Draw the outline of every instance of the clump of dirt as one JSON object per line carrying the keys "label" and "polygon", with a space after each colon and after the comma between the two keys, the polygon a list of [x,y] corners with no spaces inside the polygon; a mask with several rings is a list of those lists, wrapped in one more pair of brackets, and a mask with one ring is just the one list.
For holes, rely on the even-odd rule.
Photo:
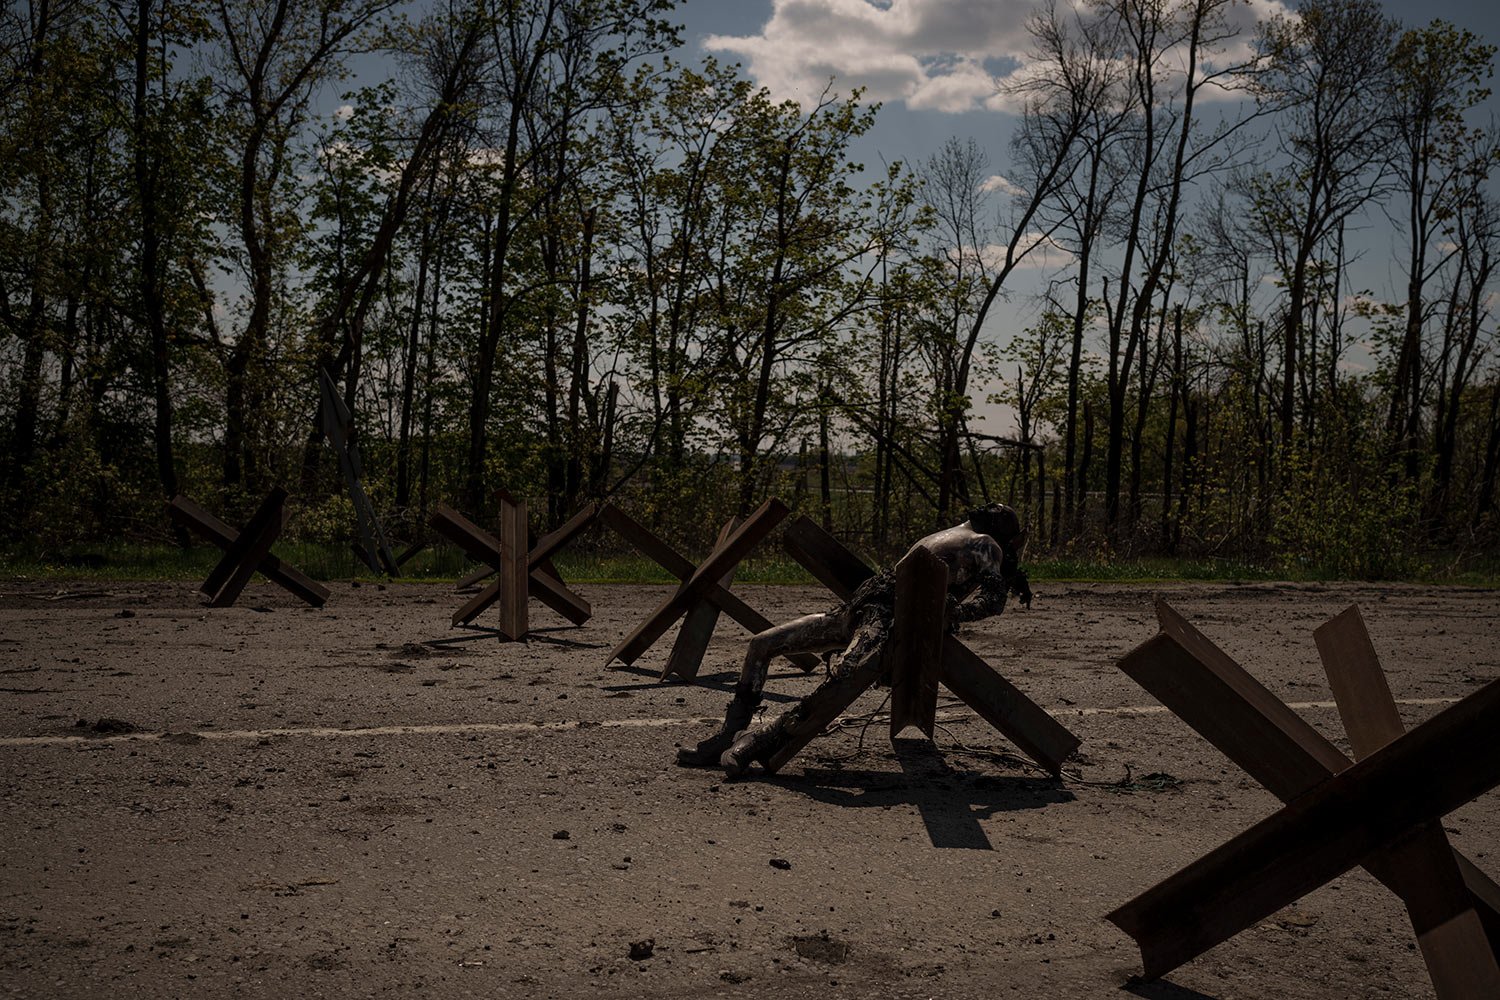
{"label": "clump of dirt", "polygon": [[91,724],[85,719],[78,720],[75,724],[75,728],[86,729],[89,733],[97,735],[116,735],[133,733],[138,731],[138,727],[132,723],[118,718],[102,717]]}
{"label": "clump of dirt", "polygon": [[848,960],[849,952],[849,943],[833,936],[826,930],[821,930],[817,934],[792,936],[791,942],[798,955],[806,960],[832,965],[842,964]]}

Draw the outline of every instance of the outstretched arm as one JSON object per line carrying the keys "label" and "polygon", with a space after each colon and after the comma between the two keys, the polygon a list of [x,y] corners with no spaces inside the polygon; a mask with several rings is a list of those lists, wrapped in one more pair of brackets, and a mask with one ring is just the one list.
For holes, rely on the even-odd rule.
{"label": "outstretched arm", "polygon": [[1015,594],[1024,606],[1029,607],[1032,597],[1027,577],[1013,554],[1007,551],[1001,567],[989,567],[981,574],[979,586],[974,596],[962,604],[955,602],[949,609],[949,621],[955,623],[970,622],[1003,613],[1009,594]]}

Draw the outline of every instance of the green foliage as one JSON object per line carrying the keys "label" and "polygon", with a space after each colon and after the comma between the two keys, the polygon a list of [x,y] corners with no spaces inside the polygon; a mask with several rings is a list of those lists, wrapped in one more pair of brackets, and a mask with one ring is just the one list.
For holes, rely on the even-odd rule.
{"label": "green foliage", "polygon": [[118,466],[105,462],[86,429],[75,424],[66,429],[60,446],[45,456],[46,467],[32,466],[22,478],[36,487],[27,499],[27,514],[22,527],[29,544],[41,551],[61,548],[80,538],[107,538],[138,534],[142,525],[155,520],[156,512],[150,508],[150,499],[141,495],[138,478],[124,474]]}
{"label": "green foliage", "polygon": [[1393,579],[1422,577],[1426,571],[1419,539],[1421,498],[1419,484],[1407,480],[1396,463],[1388,460],[1374,438],[1366,438],[1335,460],[1330,456],[1299,450],[1286,457],[1282,472],[1285,484],[1273,508],[1270,542],[1278,564],[1291,569],[1358,579]]}
{"label": "green foliage", "polygon": [[[1212,141],[1184,133],[1187,176],[1170,177],[1171,123],[1187,111],[1178,80],[1161,79],[1150,119],[1119,72],[1141,55],[1113,17],[1161,18],[1176,39],[1188,9],[1204,11],[1220,56],[1232,41],[1223,8],[1086,5],[1049,41],[1065,73],[1031,73],[1011,162],[989,166],[980,142],[949,141],[916,174],[899,162],[873,172],[854,160],[879,111],[855,94],[781,103],[731,65],[682,65],[667,0],[533,0],[399,12],[384,0],[316,0],[268,18],[265,3],[116,5],[80,0],[67,18],[0,17],[7,84],[0,99],[0,421],[2,533],[41,557],[90,544],[158,571],[165,493],[179,489],[234,522],[276,483],[293,489],[295,517],[282,544],[327,577],[352,574],[353,506],[316,426],[315,366],[326,365],[353,407],[365,488],[393,538],[414,540],[440,500],[481,518],[496,487],[525,499],[541,532],[590,499],[610,498],[685,551],[706,552],[724,522],[775,494],[884,559],[986,495],[1022,506],[1047,573],[1134,579],[1187,574],[1383,577],[1427,572],[1423,550],[1455,549],[1445,573],[1486,566],[1496,544],[1497,383],[1492,264],[1500,247],[1487,185],[1500,145],[1475,127],[1495,49],[1444,22],[1400,32],[1373,0],[1316,0],[1265,25],[1252,87],[1264,120],[1225,123]],[[1403,219],[1417,208],[1409,256],[1429,290],[1392,304],[1352,294],[1343,233],[1380,210]],[[1078,253],[1088,231],[1094,271],[1068,258],[1039,270],[1047,291],[975,322],[1002,290],[997,247],[1043,245],[1043,230]],[[1145,295],[1130,379],[1106,383],[1105,305],[1125,317]],[[577,571],[603,580],[659,577],[607,539],[579,546]],[[1018,413],[1023,450],[962,434],[983,396]],[[354,52],[392,68],[333,112],[318,103]],[[1076,426],[1071,512],[1056,511],[1068,426]],[[453,553],[439,548],[412,565],[415,575],[457,575]],[[1201,217],[1187,234],[1164,200],[1179,188]],[[796,579],[786,563],[767,556],[742,579]],[[1140,280],[1154,244],[1173,251],[1159,282]],[[1132,492],[1121,519],[1105,525],[1101,494]],[[1078,283],[1085,303],[1079,367],[1070,371]],[[1147,193],[1135,233],[1128,200],[1138,169]],[[1009,194],[1009,234],[987,195]],[[1132,245],[1135,271],[1109,271]]]}

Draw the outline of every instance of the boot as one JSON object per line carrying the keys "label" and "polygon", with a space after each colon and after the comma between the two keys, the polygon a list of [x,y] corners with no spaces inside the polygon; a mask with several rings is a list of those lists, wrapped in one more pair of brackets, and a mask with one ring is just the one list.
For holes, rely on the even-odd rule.
{"label": "boot", "polygon": [[735,739],[751,722],[758,700],[744,698],[737,694],[727,707],[725,719],[719,732],[702,741],[694,748],[678,748],[676,760],[680,767],[710,767],[719,764],[721,755],[734,743]]}
{"label": "boot", "polygon": [[783,719],[779,718],[769,725],[742,733],[722,755],[718,762],[724,769],[727,778],[739,778],[746,774],[752,762],[758,762],[764,765],[786,742],[786,729]]}

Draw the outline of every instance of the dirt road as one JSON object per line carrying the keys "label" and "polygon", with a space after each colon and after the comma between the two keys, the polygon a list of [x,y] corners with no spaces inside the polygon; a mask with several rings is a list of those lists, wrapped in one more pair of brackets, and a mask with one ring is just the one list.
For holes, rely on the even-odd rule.
{"label": "dirt road", "polygon": [[[1155,631],[1151,600],[1158,591],[1320,730],[1347,749],[1311,639],[1312,628],[1358,601],[1410,726],[1500,674],[1500,593],[1401,586],[1117,586],[1038,583],[1035,608],[966,627],[963,639],[1085,740],[1074,776],[1058,783],[1018,764],[1008,743],[945,694],[936,746],[912,733],[892,747],[884,722],[853,718],[770,780],[724,783],[715,772],[672,767],[673,747],[699,739],[722,712],[744,647],[744,632],[722,623],[696,685],[657,682],[671,634],[633,670],[605,669],[607,651],[667,593],[654,587],[581,586],[597,614],[584,628],[568,628],[534,603],[538,637],[523,645],[447,625],[457,598],[444,586],[337,586],[325,610],[308,610],[258,581],[234,609],[205,610],[187,584],[30,583],[0,584],[0,990],[26,996],[291,997],[1115,997],[1140,963],[1133,944],[1101,915],[1271,812],[1275,801],[1114,667],[1115,660]],[[1424,997],[1431,990],[1400,902],[1358,870],[1134,995],[1161,998]],[[1454,844],[1500,877],[1500,797],[1490,795],[1445,820]],[[828,604],[816,588],[737,588],[773,621]],[[773,711],[817,683],[783,661],[769,683]],[[877,692],[852,711],[877,710]]]}

